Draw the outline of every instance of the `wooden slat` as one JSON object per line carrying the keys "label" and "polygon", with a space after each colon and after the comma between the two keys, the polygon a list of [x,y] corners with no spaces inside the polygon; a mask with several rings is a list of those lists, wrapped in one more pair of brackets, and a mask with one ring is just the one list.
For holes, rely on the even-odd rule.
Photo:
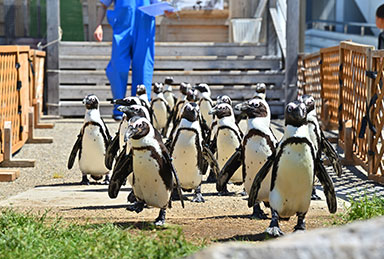
{"label": "wooden slat", "polygon": [[[243,58],[235,57],[219,58],[215,56],[197,57],[167,57],[157,56],[155,59],[154,69],[183,69],[187,70],[198,69],[272,69],[274,70],[280,68],[280,58],[276,57],[268,57],[270,56]],[[108,56],[60,56],[60,65],[61,69],[104,69],[108,64],[110,57]]]}
{"label": "wooden slat", "polygon": [[[215,43],[211,42],[207,43],[197,43],[189,42],[185,43],[175,42],[176,43],[169,42],[165,43],[157,42],[155,45],[155,55],[158,56],[245,56],[249,55],[258,56],[262,56],[266,55],[266,45],[262,44],[232,43]],[[96,42],[60,42],[60,55],[63,56],[73,55],[84,56],[100,55],[109,56],[111,51],[111,42],[104,42],[100,43]]]}
{"label": "wooden slat", "polygon": [[[184,81],[192,83],[192,84],[204,82],[208,84],[226,84],[230,83],[247,84],[254,84],[260,82],[275,84],[281,84],[284,77],[284,73],[279,71],[268,71],[264,72],[256,71],[249,71],[245,72],[237,71],[224,72],[216,71],[155,71],[153,77],[154,82],[158,81],[162,82],[166,76],[173,76],[176,83]],[[109,83],[104,71],[66,71],[64,70],[60,72],[60,84],[93,84],[97,85]],[[130,75],[128,83],[132,81]]]}
{"label": "wooden slat", "polygon": [[[81,85],[83,86],[75,85],[61,85],[60,88],[60,96],[62,100],[68,99],[69,100],[81,100],[87,95],[92,93],[96,95],[101,100],[111,100],[112,96],[110,86],[93,86]],[[256,89],[256,85],[236,85],[232,86],[228,85],[210,85],[213,100],[219,95],[227,95],[234,99],[241,100],[245,98],[246,99],[253,97]],[[267,89],[267,100],[275,99],[282,99],[283,93],[281,87],[276,86],[271,89]],[[174,86],[173,90],[176,95],[178,94],[178,86]],[[130,86],[127,86],[127,93],[130,94]]]}

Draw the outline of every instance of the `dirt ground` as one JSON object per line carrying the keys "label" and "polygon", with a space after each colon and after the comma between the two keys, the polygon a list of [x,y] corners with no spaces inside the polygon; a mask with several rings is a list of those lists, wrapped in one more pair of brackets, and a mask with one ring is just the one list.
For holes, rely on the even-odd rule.
{"label": "dirt ground", "polygon": [[[107,186],[99,185],[82,186],[77,184],[81,179],[81,175],[76,164],[72,170],[66,169],[67,159],[82,123],[81,119],[58,120],[54,129],[50,130],[36,130],[36,136],[50,136],[54,138],[54,143],[49,145],[26,145],[15,157],[36,159],[37,163],[35,168],[21,169],[21,177],[12,183],[0,183],[0,207],[7,208],[11,207],[18,210],[40,213],[48,210],[48,215],[53,217],[60,216],[66,220],[82,223],[89,222],[99,224],[110,222],[116,224],[133,232],[140,230],[153,231],[154,227],[152,223],[158,214],[158,209],[149,208],[138,214],[126,210],[126,198],[130,188],[126,186],[119,196],[120,200],[114,202],[108,198]],[[181,208],[180,202],[173,202],[173,208],[167,210],[167,224],[164,228],[171,229],[177,226],[181,227],[187,240],[205,240],[209,242],[235,240],[245,240],[260,241],[265,239],[264,231],[268,225],[270,220],[255,220],[248,217],[252,211],[247,205],[246,197],[239,195],[243,187],[230,185],[229,190],[233,194],[229,196],[218,196],[214,184],[203,183],[202,192],[207,202],[198,204],[190,202],[192,194],[186,193],[185,209]],[[307,230],[324,227],[332,227],[333,216],[329,213],[323,196],[323,201],[313,201],[307,215]],[[60,190],[63,196],[59,199],[52,200],[37,198],[25,191],[37,190],[42,186]],[[286,233],[291,233],[296,222],[296,217],[292,217],[288,222],[281,222],[281,228]],[[109,119],[108,126],[113,135],[118,125]],[[339,213],[343,208],[344,200],[338,199],[339,207]],[[93,194],[95,199],[89,199]],[[74,187],[77,192],[72,192]]]}

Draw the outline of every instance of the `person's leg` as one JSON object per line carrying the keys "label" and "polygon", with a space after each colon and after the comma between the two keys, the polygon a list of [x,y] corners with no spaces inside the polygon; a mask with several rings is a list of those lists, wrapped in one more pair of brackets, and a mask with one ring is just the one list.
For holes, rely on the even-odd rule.
{"label": "person's leg", "polygon": [[155,32],[155,18],[142,13],[138,10],[136,11],[135,26],[135,30],[134,35],[137,37],[134,37],[132,59],[132,88],[131,92],[132,96],[136,95],[136,86],[140,84],[144,84],[146,86],[147,94],[150,101],[152,81],[154,64],[154,54]]}

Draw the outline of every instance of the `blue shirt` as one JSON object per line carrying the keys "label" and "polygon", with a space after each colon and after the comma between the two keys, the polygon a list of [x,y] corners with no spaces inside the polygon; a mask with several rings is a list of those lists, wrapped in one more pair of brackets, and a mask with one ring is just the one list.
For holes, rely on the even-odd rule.
{"label": "blue shirt", "polygon": [[[116,0],[100,0],[101,3],[108,7]],[[158,0],[150,0],[150,3],[153,4],[158,2]]]}

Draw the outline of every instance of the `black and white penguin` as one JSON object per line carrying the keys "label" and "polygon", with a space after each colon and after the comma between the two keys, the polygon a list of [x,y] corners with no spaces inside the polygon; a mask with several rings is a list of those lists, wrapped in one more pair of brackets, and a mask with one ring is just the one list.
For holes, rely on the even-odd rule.
{"label": "black and white penguin", "polygon": [[265,100],[266,100],[266,87],[265,83],[257,83],[254,97],[252,98],[259,98]]}
{"label": "black and white penguin", "polygon": [[153,126],[160,132],[164,135],[165,135],[167,121],[169,116],[171,112],[170,108],[167,102],[164,97],[163,92],[164,87],[162,83],[154,83],[153,87],[152,88],[153,94],[152,92],[151,109],[152,110],[154,117],[153,122]]}
{"label": "black and white penguin", "polygon": [[283,235],[278,223],[279,219],[287,219],[296,214],[298,217],[297,225],[294,227],[295,231],[300,230],[305,230],[305,217],[310,204],[314,175],[316,174],[323,185],[327,200],[328,208],[331,213],[336,212],[337,206],[333,184],[322,164],[317,162],[312,142],[310,139],[307,117],[307,112],[305,104],[299,101],[294,101],[287,105],[285,111],[285,132],[276,152],[270,156],[266,162],[257,174],[252,185],[247,206],[253,206],[260,189],[261,183],[272,167],[272,175],[269,199],[272,213],[272,219],[270,225],[265,232],[274,237]]}
{"label": "black and white penguin", "polygon": [[174,166],[179,175],[180,185],[183,190],[190,191],[195,190],[193,202],[203,202],[205,201],[201,193],[201,187],[202,177],[206,172],[209,164],[217,173],[218,169],[218,165],[212,154],[204,142],[199,118],[200,114],[198,105],[195,103],[187,103],[183,108],[181,120],[175,132],[175,136],[171,141],[171,146],[170,151]]}
{"label": "black and white penguin", "polygon": [[[231,157],[220,173],[217,184],[217,189],[221,190],[233,173],[242,165],[242,169],[244,180],[244,187],[246,192],[250,194],[251,187],[257,173],[270,156],[276,151],[278,141],[270,127],[270,121],[271,115],[269,105],[265,100],[259,98],[255,98],[239,104],[234,107],[246,115],[247,119],[247,130],[243,139],[241,148]],[[260,202],[264,202],[268,207],[269,199],[269,195],[271,179],[271,173],[268,173],[262,183],[256,200],[253,206],[252,218],[261,219],[267,219],[267,215],[263,211],[260,206]]]}
{"label": "black and white penguin", "polygon": [[[313,144],[314,149],[316,157],[316,159],[320,160],[323,152],[325,153],[331,162],[333,168],[338,176],[341,176],[342,172],[342,169],[338,154],[336,152],[332,146],[326,138],[321,128],[317,118],[315,100],[312,95],[302,95],[304,96],[299,96],[298,100],[302,102],[306,105],[307,113],[307,118],[309,130],[310,137]],[[316,189],[314,185],[311,198],[313,200],[319,200],[321,199],[316,193]]]}
{"label": "black and white penguin", "polygon": [[163,94],[164,92],[164,99],[167,101],[168,105],[170,108],[172,110],[177,101],[177,97],[174,95],[172,87],[173,81],[174,83],[173,77],[166,77],[164,81],[164,89]]}
{"label": "black and white penguin", "polygon": [[196,85],[195,88],[198,92],[199,90],[200,95],[200,99],[198,102],[200,109],[200,110],[202,117],[205,121],[208,126],[212,126],[211,125],[214,119],[214,115],[210,114],[210,112],[213,106],[214,106],[213,102],[211,98],[211,92],[210,88],[207,84],[203,83]]}
{"label": "black and white penguin", "polygon": [[[129,174],[133,171],[133,179],[132,186],[136,201],[133,205],[127,207],[127,209],[138,213],[142,211],[145,205],[161,208],[158,216],[155,221],[155,225],[163,225],[165,221],[166,208],[171,205],[170,197],[175,184],[180,193],[177,174],[173,167],[168,151],[164,145],[160,134],[145,117],[134,117],[130,119],[128,129],[125,135],[125,140],[131,142],[131,150],[125,149],[123,155],[116,164],[111,180],[108,191],[110,198],[116,198],[121,186]],[[184,207],[183,201],[182,206]]]}
{"label": "black and white penguin", "polygon": [[[227,103],[220,103],[212,108],[211,113],[217,117],[217,130],[214,138],[212,142],[211,149],[212,153],[216,154],[216,158],[220,169],[221,170],[225,164],[232,155],[241,145],[243,135],[236,123],[233,111],[232,106]],[[243,183],[242,167],[239,167],[229,180],[231,182],[238,185]],[[226,186],[221,193],[227,192]]]}
{"label": "black and white penguin", "polygon": [[111,140],[111,137],[107,127],[100,115],[99,108],[99,100],[96,95],[90,94],[83,99],[83,103],[86,108],[84,123],[70,154],[67,167],[70,169],[72,168],[77,154],[78,152],[79,167],[83,175],[81,183],[86,185],[90,184],[87,176],[89,173],[94,180],[100,180],[105,175],[104,183],[109,184],[109,169],[106,167],[104,162],[106,150]]}

